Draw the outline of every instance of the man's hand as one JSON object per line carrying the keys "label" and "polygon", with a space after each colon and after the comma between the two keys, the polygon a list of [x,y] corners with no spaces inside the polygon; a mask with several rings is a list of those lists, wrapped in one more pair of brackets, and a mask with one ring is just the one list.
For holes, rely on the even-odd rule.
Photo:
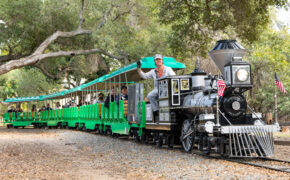
{"label": "man's hand", "polygon": [[137,68],[140,69],[141,67],[141,62],[139,61],[137,61]]}

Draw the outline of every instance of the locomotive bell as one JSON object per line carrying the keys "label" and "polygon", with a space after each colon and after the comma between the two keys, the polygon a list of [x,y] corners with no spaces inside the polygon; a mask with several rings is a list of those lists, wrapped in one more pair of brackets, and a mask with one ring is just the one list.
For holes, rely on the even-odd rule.
{"label": "locomotive bell", "polygon": [[241,61],[246,52],[245,48],[236,42],[236,40],[219,40],[221,41],[217,41],[217,45],[209,52],[209,54],[212,59],[218,67],[222,74],[224,75],[224,66],[230,62],[234,60],[237,61]]}
{"label": "locomotive bell", "polygon": [[199,90],[204,89],[205,85],[205,82],[206,72],[203,71],[199,66],[199,59],[197,56],[196,65],[195,63],[195,68],[191,74],[192,78],[192,90]]}

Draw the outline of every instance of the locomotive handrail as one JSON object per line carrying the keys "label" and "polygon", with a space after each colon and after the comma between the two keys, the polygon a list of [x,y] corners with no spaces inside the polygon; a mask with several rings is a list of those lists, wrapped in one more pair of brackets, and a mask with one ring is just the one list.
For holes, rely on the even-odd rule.
{"label": "locomotive handrail", "polygon": [[222,116],[226,119],[228,123],[232,126],[232,125],[229,120],[228,120],[224,114],[224,113],[221,112],[220,109],[218,110]]}
{"label": "locomotive handrail", "polygon": [[254,115],[261,121],[262,121],[253,110],[247,103],[247,106]]}

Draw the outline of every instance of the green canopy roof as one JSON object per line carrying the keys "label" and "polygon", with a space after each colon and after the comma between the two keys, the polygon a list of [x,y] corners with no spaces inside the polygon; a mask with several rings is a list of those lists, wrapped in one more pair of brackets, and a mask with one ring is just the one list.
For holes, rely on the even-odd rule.
{"label": "green canopy roof", "polygon": [[[121,76],[121,79],[125,81],[127,78],[127,81],[140,81],[141,79],[139,76],[138,72],[137,74],[137,64],[138,63],[134,62],[119,69],[97,79],[90,82],[86,84],[84,84],[84,88],[92,85],[98,83],[103,82],[118,76]],[[170,57],[163,57],[163,61],[164,65],[170,67],[175,70],[187,68],[186,67],[183,63],[176,62],[176,61],[174,58]],[[154,57],[144,57],[146,58],[141,59],[141,67],[143,70],[144,71],[148,71],[151,69],[157,68],[156,67],[154,60]],[[118,80],[118,79],[119,78],[115,79]],[[126,73],[126,77],[125,75]]]}
{"label": "green canopy roof", "polygon": [[44,96],[34,96],[30,97],[25,97],[13,98],[9,98],[2,102],[7,103],[11,103],[22,102],[37,101],[41,101]]}
{"label": "green canopy roof", "polygon": [[[134,62],[119,69],[110,73],[100,77],[92,81],[74,88],[67,90],[59,92],[46,95],[29,97],[14,98],[10,98],[4,101],[4,103],[29,102],[27,101],[37,101],[62,98],[67,95],[73,93],[79,93],[84,90],[82,89],[88,88],[88,87],[97,85],[100,88],[104,88],[105,84],[105,82],[114,81],[118,83],[119,79],[123,82],[127,81],[128,82],[136,82],[142,80],[137,72],[137,64],[138,63]],[[164,65],[170,67],[175,70],[187,68],[184,64],[177,62],[174,58],[170,57],[163,57],[163,61]],[[156,68],[156,66],[154,61],[154,57],[146,57],[140,60],[142,70],[146,72],[152,69]]]}

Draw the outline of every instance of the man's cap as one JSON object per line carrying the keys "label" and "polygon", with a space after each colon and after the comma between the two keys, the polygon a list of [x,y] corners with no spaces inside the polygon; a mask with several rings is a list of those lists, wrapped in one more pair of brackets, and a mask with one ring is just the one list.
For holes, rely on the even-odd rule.
{"label": "man's cap", "polygon": [[161,54],[157,54],[154,56],[154,60],[157,59],[163,59],[163,56]]}

